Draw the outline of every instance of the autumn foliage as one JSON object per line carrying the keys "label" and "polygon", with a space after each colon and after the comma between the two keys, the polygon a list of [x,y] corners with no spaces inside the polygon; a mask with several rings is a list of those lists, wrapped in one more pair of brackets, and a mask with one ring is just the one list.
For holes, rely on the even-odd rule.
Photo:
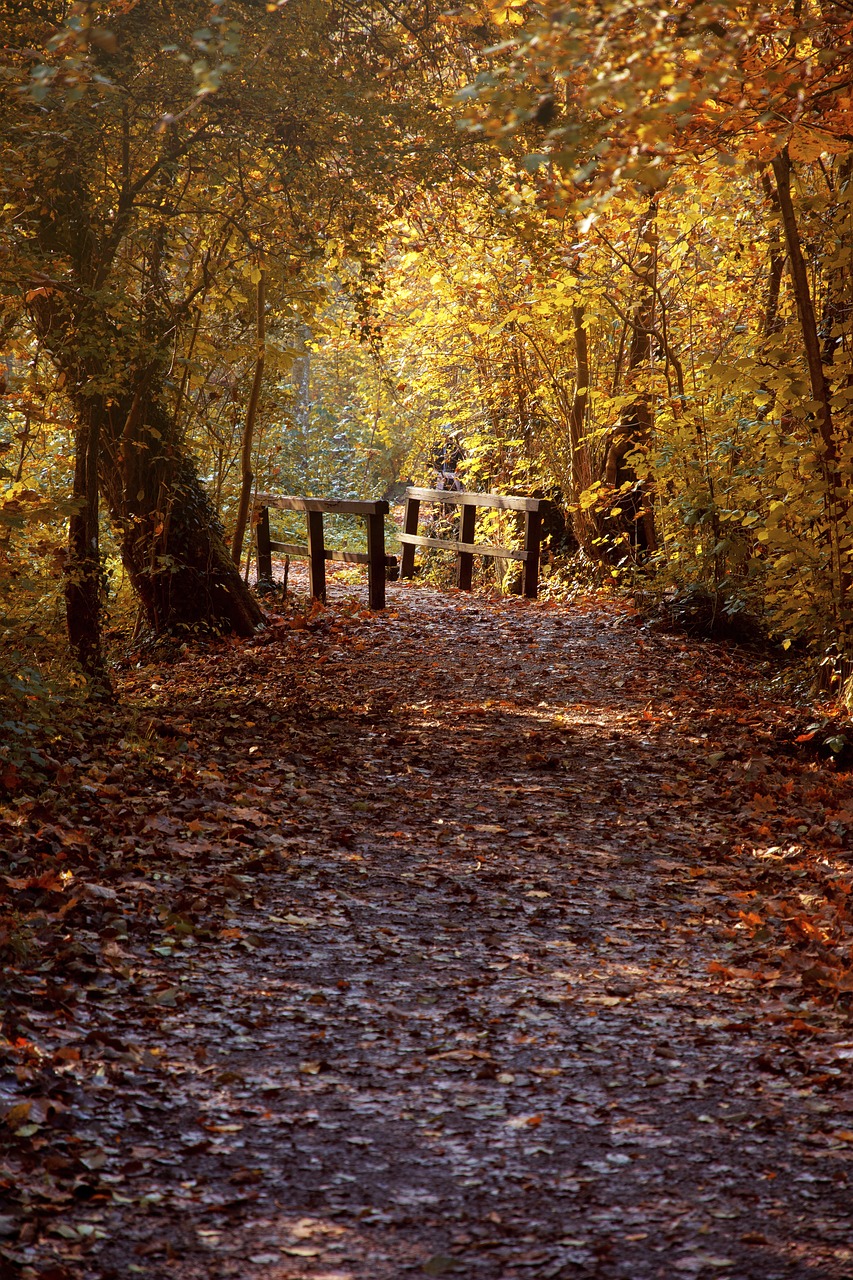
{"label": "autumn foliage", "polygon": [[[853,1274],[848,1170],[851,1144],[853,636],[853,98],[851,9],[830,0],[639,0],[352,3],[348,0],[0,0],[0,1065],[0,1272],[25,1280],[434,1275],[817,1277]],[[256,583],[255,494],[397,500],[411,482],[547,499],[539,601],[522,600],[516,560],[478,558],[473,593],[457,594],[437,543],[460,535],[516,552],[522,536],[510,510],[482,506],[466,536],[452,503],[434,502],[417,581],[389,583],[387,611],[370,613],[356,560],[330,567],[329,606],[308,599],[303,568],[280,558],[272,582]],[[274,541],[302,541],[302,516],[270,507]],[[337,514],[329,543],[361,550],[362,526]]]}
{"label": "autumn foliage", "polygon": [[[342,13],[284,6],[198,5],[180,15],[138,6],[11,7],[2,121],[10,146],[5,209],[5,584],[9,591],[16,557],[38,539],[39,510],[75,496],[64,585],[73,648],[84,667],[104,672],[99,640],[108,562],[117,552],[151,629],[209,626],[251,630],[260,617],[229,563],[221,528],[241,547],[251,484],[372,497],[395,478],[430,479],[430,458],[449,432],[463,450],[465,483],[483,488],[536,489],[555,497],[571,527],[553,566],[557,580],[622,577],[679,616],[805,648],[840,687],[847,677],[852,535],[846,479],[850,466],[850,152],[849,15],[842,5],[529,5],[498,2],[445,14],[420,5]],[[49,539],[55,555],[64,511],[58,506]],[[77,490],[68,472],[73,434]]]}

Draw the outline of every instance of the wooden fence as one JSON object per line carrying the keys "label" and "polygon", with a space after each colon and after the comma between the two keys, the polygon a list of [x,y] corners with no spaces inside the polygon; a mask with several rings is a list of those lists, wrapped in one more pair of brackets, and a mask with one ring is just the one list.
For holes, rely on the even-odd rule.
{"label": "wooden fence", "polygon": [[[313,598],[326,601],[326,561],[367,565],[369,606],[373,609],[384,609],[386,568],[397,564],[396,557],[385,555],[384,521],[389,509],[387,501],[365,501],[324,499],[258,494],[255,500],[258,576],[259,581],[272,581],[272,551],[295,558],[308,558],[310,589]],[[367,553],[330,550],[325,546],[323,516],[334,513],[359,515],[365,518],[367,529]],[[293,544],[272,540],[270,535],[269,508],[305,512],[307,525],[307,544]]]}
{"label": "wooden fence", "polygon": [[[473,560],[476,555],[522,562],[522,592],[525,597],[536,599],[538,591],[542,514],[548,500],[524,497],[437,490],[411,487],[406,490],[404,530],[398,537],[403,545],[401,571],[402,578],[413,578],[416,549],[420,547],[453,550],[457,557],[457,586],[464,591],[472,588]],[[515,511],[524,514],[523,550],[473,542],[477,508]],[[461,506],[458,539],[444,539],[417,535],[421,503]]]}

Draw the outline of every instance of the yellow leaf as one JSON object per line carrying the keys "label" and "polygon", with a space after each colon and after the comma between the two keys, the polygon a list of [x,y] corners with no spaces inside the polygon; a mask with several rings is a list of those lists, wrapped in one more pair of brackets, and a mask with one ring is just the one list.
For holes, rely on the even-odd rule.
{"label": "yellow leaf", "polygon": [[524,15],[520,12],[524,7],[526,0],[490,0],[489,9],[496,24],[500,25],[507,22],[518,25],[524,22]]}
{"label": "yellow leaf", "polygon": [[840,154],[850,151],[850,145],[827,132],[797,124],[793,129],[789,143],[789,152],[792,158],[806,163],[815,162],[823,153]]}
{"label": "yellow leaf", "polygon": [[6,1113],[4,1117],[5,1123],[11,1128],[16,1128],[26,1120],[29,1116],[31,1108],[31,1103],[28,1101],[13,1105]]}

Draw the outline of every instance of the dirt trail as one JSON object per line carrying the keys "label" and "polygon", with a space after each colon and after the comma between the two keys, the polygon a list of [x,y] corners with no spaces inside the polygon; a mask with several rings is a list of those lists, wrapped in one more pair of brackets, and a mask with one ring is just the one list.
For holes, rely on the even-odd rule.
{"label": "dirt trail", "polygon": [[[134,855],[151,873],[116,871],[113,888],[130,915],[156,889],[159,933],[99,940],[132,979],[69,1013],[66,1042],[90,1047],[62,1068],[76,1082],[82,1151],[97,1170],[97,1194],[62,1219],[78,1236],[52,1239],[55,1272],[44,1271],[51,1235],[19,1244],[9,1275],[162,1280],[393,1280],[413,1274],[482,1280],[702,1276],[741,1280],[852,1275],[853,1035],[843,1006],[814,1005],[797,974],[754,960],[739,912],[761,876],[782,874],[810,822],[795,794],[787,811],[777,768],[773,815],[745,815],[755,793],[750,751],[773,709],[757,700],[747,660],[639,628],[626,614],[493,601],[395,586],[384,617],[338,606],[293,628],[284,621],[252,645],[190,658],[160,675],[143,668],[128,679],[127,698],[166,706],[164,740],[191,724],[188,765],[176,756],[134,811],[130,783],[125,798],[142,825],[111,833],[117,857]],[[211,938],[193,925],[213,902],[221,916]]]}

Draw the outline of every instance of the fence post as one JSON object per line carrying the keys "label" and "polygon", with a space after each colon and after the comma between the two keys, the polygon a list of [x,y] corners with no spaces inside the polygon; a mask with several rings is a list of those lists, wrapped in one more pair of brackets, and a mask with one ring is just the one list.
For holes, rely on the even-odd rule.
{"label": "fence post", "polygon": [[528,510],[525,514],[525,526],[524,549],[526,554],[523,573],[523,594],[525,598],[536,599],[538,594],[538,585],[540,550],[541,534],[541,514],[539,510]]}
{"label": "fence post", "polygon": [[[404,520],[404,533],[417,535],[419,515],[420,500],[412,498],[407,495]],[[415,553],[416,549],[414,545],[403,544],[401,560],[401,578],[413,578],[414,572]]]}
{"label": "fence post", "polygon": [[270,533],[269,510],[266,506],[259,509],[256,527],[256,536],[258,571],[258,582],[273,583],[271,548],[270,545]]}
{"label": "fence post", "polygon": [[325,548],[324,544],[323,515],[322,511],[308,511],[307,516],[307,537],[309,556],[309,570],[310,588],[312,597],[326,603]]}
{"label": "fence post", "polygon": [[368,594],[370,608],[376,610],[384,609],[386,601],[385,568],[384,514],[376,513],[367,516]]}
{"label": "fence post", "polygon": [[[473,553],[460,551],[457,554],[457,580],[456,584],[459,589],[468,591],[472,589],[473,564],[474,558]],[[461,508],[461,514],[458,537],[460,542],[472,543],[475,537],[476,517],[476,507],[472,504],[463,504]]]}

